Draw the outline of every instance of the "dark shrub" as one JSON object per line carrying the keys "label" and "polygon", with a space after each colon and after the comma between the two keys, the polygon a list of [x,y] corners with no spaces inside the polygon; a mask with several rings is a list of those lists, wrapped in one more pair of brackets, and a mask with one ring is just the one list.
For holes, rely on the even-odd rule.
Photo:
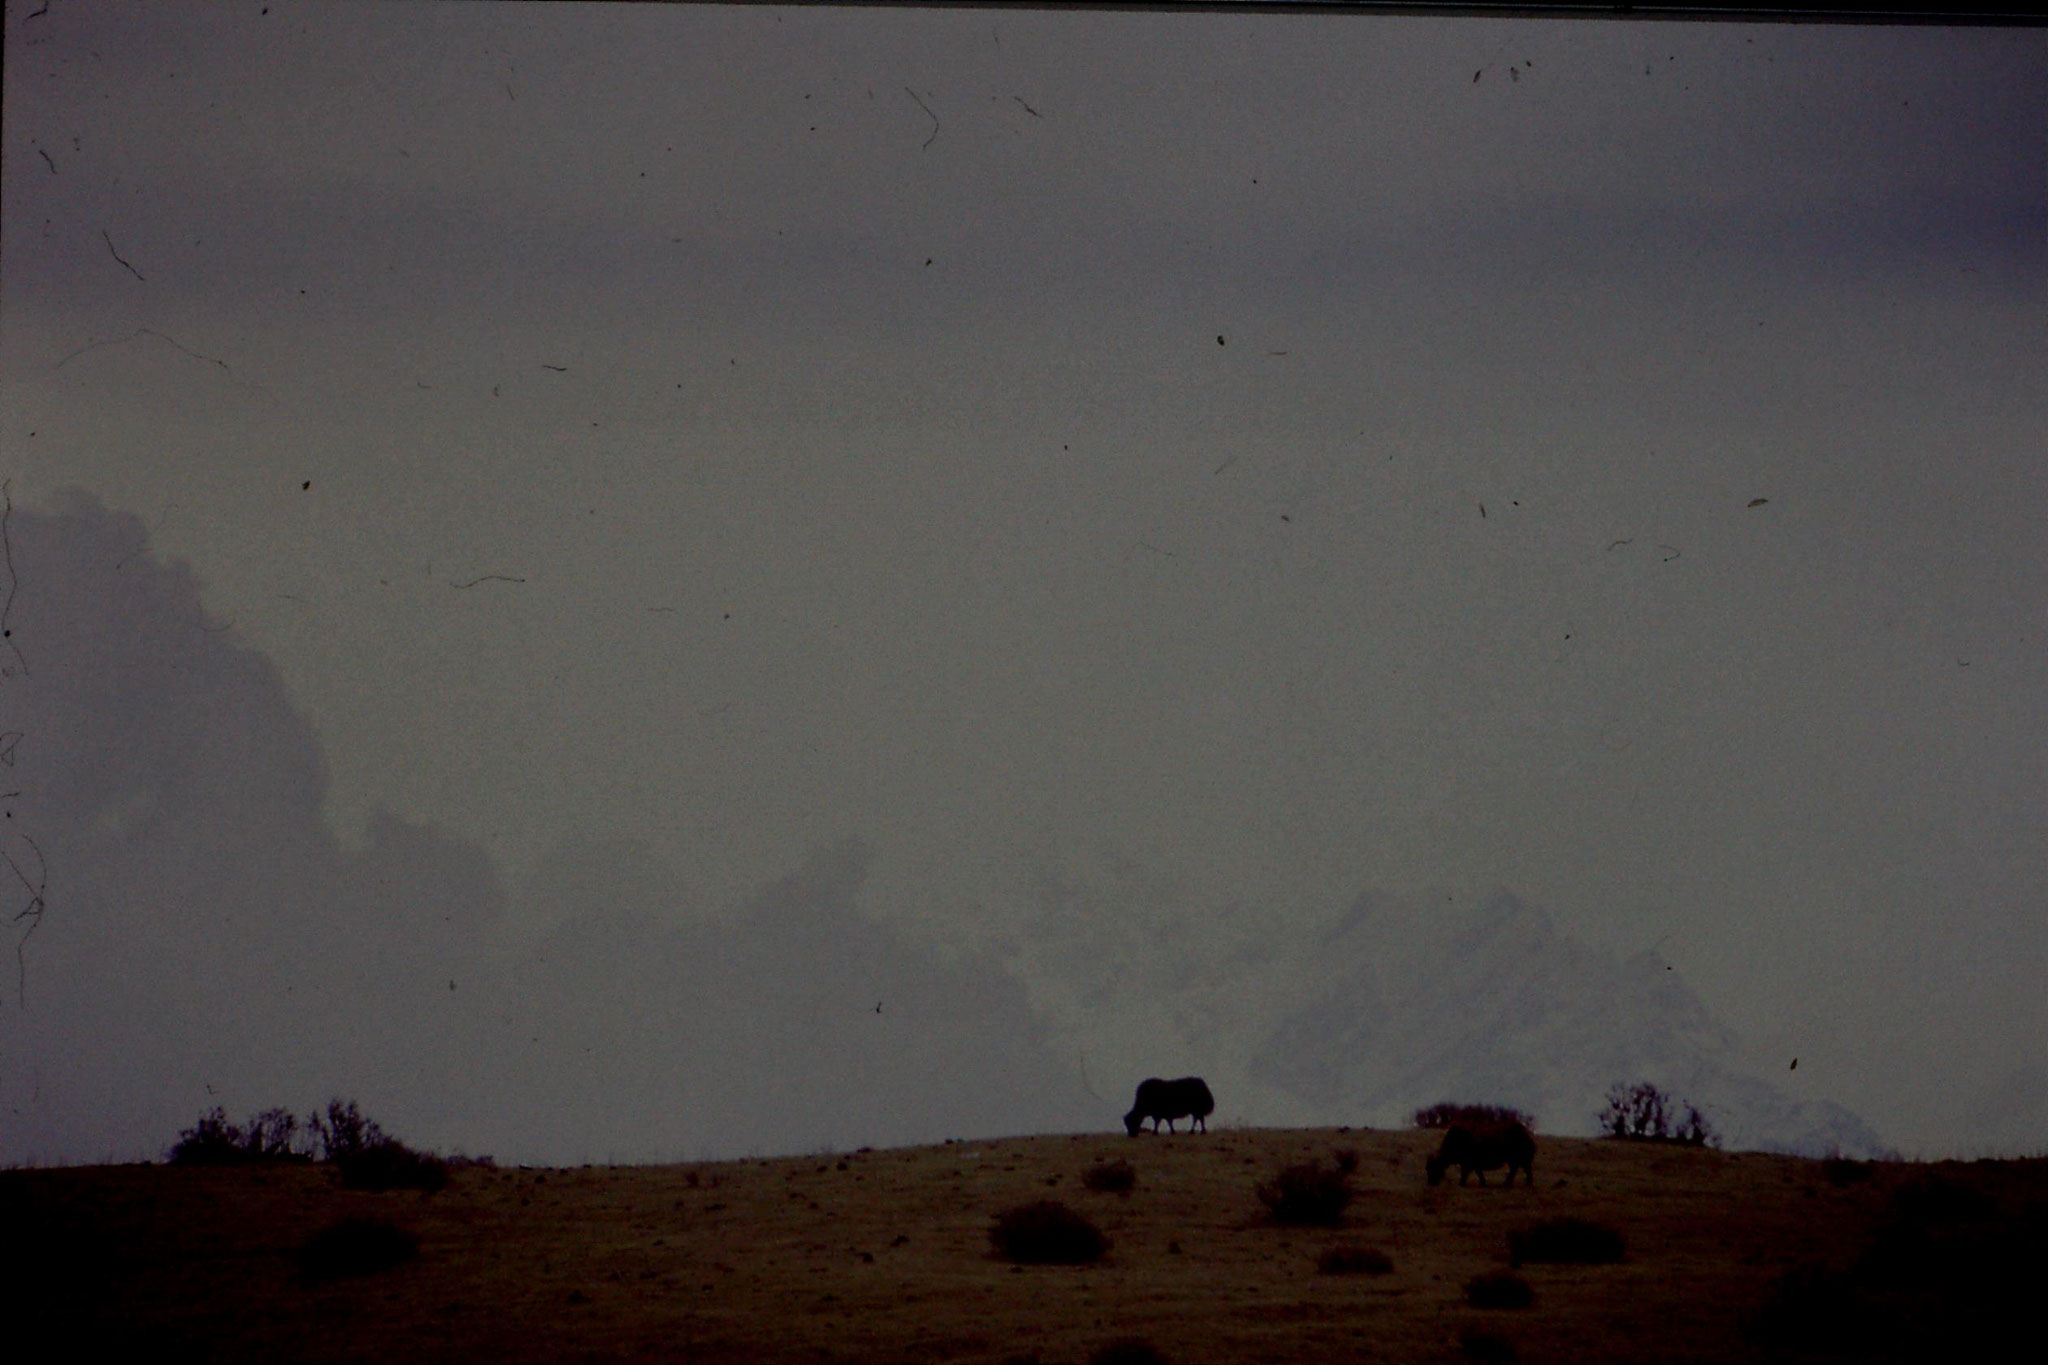
{"label": "dark shrub", "polygon": [[1459,1103],[1444,1101],[1416,1110],[1412,1120],[1416,1127],[1427,1129],[1440,1129],[1461,1125],[1482,1127],[1517,1122],[1533,1131],[1536,1125],[1529,1114],[1509,1106]]}
{"label": "dark shrub", "polygon": [[379,1125],[362,1114],[356,1103],[337,1098],[329,1102],[324,1115],[316,1112],[308,1118],[307,1128],[316,1140],[323,1160],[334,1161],[382,1144],[388,1139]]}
{"label": "dark shrub", "polygon": [[1292,1225],[1336,1226],[1353,1195],[1345,1172],[1314,1161],[1287,1166],[1272,1180],[1258,1186],[1256,1192],[1274,1222]]}
{"label": "dark shrub", "polygon": [[311,1157],[298,1147],[299,1121],[287,1111],[274,1108],[253,1116],[241,1127],[226,1120],[224,1109],[217,1107],[201,1116],[193,1128],[185,1130],[167,1155],[171,1164],[193,1166],[219,1166],[282,1162],[305,1162]]}
{"label": "dark shrub", "polygon": [[1045,1200],[1012,1208],[997,1216],[989,1234],[998,1254],[1012,1261],[1031,1264],[1084,1264],[1098,1260],[1109,1248],[1110,1240],[1087,1218],[1058,1201]]}
{"label": "dark shrub", "polygon": [[1515,1348],[1508,1339],[1496,1333],[1470,1326],[1461,1329],[1459,1339],[1460,1349],[1467,1358],[1481,1361],[1502,1362],[1513,1361],[1516,1357]]}
{"label": "dark shrub", "polygon": [[1118,1159],[1109,1161],[1099,1161],[1088,1169],[1082,1177],[1082,1182],[1087,1189],[1098,1192],[1123,1194],[1132,1191],[1136,1182],[1136,1172],[1127,1160]]}
{"label": "dark shrub", "polygon": [[1872,1177],[1875,1168],[1872,1163],[1848,1159],[1837,1156],[1826,1159],[1822,1162],[1822,1172],[1834,1187],[1841,1188],[1856,1183],[1868,1182]]}
{"label": "dark shrub", "polygon": [[1898,1188],[1891,1199],[1892,1212],[1900,1219],[1915,1224],[1948,1224],[1985,1221],[1995,1215],[1995,1206],[1991,1198],[1979,1190],[1939,1175],[1924,1175]]}
{"label": "dark shrub", "polygon": [[329,1226],[313,1236],[300,1251],[300,1273],[306,1280],[315,1281],[371,1273],[396,1267],[417,1256],[418,1237],[381,1220],[353,1218]]}
{"label": "dark shrub", "polygon": [[1466,1298],[1472,1306],[1485,1309],[1518,1309],[1528,1307],[1534,1300],[1533,1290],[1522,1277],[1505,1271],[1494,1271],[1475,1276],[1466,1284]]}
{"label": "dark shrub", "polygon": [[273,1108],[251,1117],[245,1131],[245,1140],[253,1160],[310,1162],[311,1154],[303,1150],[299,1141],[300,1127],[297,1117],[283,1108]]}
{"label": "dark shrub", "polygon": [[362,1115],[354,1101],[331,1100],[325,1113],[309,1113],[304,1123],[284,1108],[273,1108],[252,1116],[243,1126],[231,1124],[219,1106],[202,1116],[193,1128],[184,1131],[168,1155],[173,1165],[233,1165],[272,1162],[307,1162],[317,1158],[337,1163],[391,1142],[376,1123]]}
{"label": "dark shrub", "polygon": [[1651,1083],[1643,1082],[1632,1085],[1617,1083],[1608,1091],[1606,1108],[1596,1117],[1602,1131],[1611,1137],[1624,1140],[1669,1143],[1687,1146],[1717,1145],[1719,1139],[1699,1109],[1674,1096],[1668,1096]]}
{"label": "dark shrub", "polygon": [[1624,1240],[1617,1231],[1605,1225],[1573,1217],[1558,1217],[1512,1231],[1507,1235],[1511,1263],[1517,1267],[1525,1263],[1598,1264],[1620,1261],[1624,1254]]}
{"label": "dark shrub", "polygon": [[1745,1332],[1753,1341],[1799,1350],[1853,1352],[1870,1343],[1870,1304],[1844,1273],[1811,1265],[1797,1267],[1777,1278],[1765,1303],[1745,1324]]}
{"label": "dark shrub", "polygon": [[1348,1176],[1356,1172],[1359,1162],[1358,1152],[1352,1148],[1333,1149],[1332,1157],[1337,1170]]}
{"label": "dark shrub", "polygon": [[1390,1273],[1393,1268],[1391,1260],[1379,1249],[1353,1245],[1343,1245],[1330,1248],[1323,1252],[1317,1261],[1318,1272],[1326,1274],[1368,1274],[1377,1275]]}
{"label": "dark shrub", "polygon": [[1088,1357],[1088,1365],[1168,1365],[1167,1357],[1149,1341],[1141,1337],[1131,1336],[1114,1340],[1099,1348]]}
{"label": "dark shrub", "polygon": [[333,1163],[339,1171],[343,1188],[376,1191],[407,1189],[434,1192],[446,1187],[449,1179],[448,1163],[430,1153],[419,1152],[394,1139],[387,1139],[335,1158]]}
{"label": "dark shrub", "polygon": [[183,1131],[178,1142],[169,1150],[168,1159],[171,1164],[193,1166],[216,1166],[240,1164],[247,1160],[243,1130],[228,1121],[223,1108],[217,1107],[200,1117],[194,1127]]}

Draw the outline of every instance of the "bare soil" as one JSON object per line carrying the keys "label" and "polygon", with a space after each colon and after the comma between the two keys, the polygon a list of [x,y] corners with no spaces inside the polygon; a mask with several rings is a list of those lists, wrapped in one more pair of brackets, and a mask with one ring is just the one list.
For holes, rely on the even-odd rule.
{"label": "bare soil", "polygon": [[[1846,1270],[1898,1208],[1897,1190],[1938,1168],[1891,1162],[1850,1172],[1784,1156],[1540,1137],[1534,1186],[1425,1185],[1424,1162],[1440,1135],[1425,1131],[1221,1130],[1205,1134],[1043,1136],[880,1151],[675,1166],[461,1169],[441,1193],[345,1191],[330,1168],[307,1165],[204,1170],[149,1165],[0,1172],[2,1342],[89,1360],[99,1347],[145,1361],[453,1361],[1082,1362],[1117,1338],[1141,1337],[1169,1362],[1451,1361],[1507,1351],[1518,1361],[1741,1361],[1785,1358],[1745,1337],[1744,1325],[1795,1265]],[[1618,1264],[1521,1266],[1535,1299],[1528,1308],[1485,1310],[1467,1304],[1467,1281],[1507,1267],[1509,1230],[1559,1215],[1606,1223],[1626,1239]],[[994,1255],[988,1229],[1001,1210],[1050,1197],[1088,1215],[1113,1242],[1094,1265],[1014,1265]],[[1254,1190],[1283,1166],[1349,1149],[1358,1159],[1342,1227],[1282,1227],[1270,1221]],[[320,1231],[348,1218],[382,1220],[418,1238],[416,1258],[359,1275],[306,1279],[300,1252]],[[2048,1161],[1944,1163],[1943,1180],[1977,1189],[2000,1211],[2038,1210],[2048,1198]],[[1393,1261],[1389,1274],[1318,1274],[1318,1258],[1335,1246],[1376,1247]],[[1119,1157],[1137,1171],[1129,1193],[1091,1192],[1081,1178],[1097,1162]]]}

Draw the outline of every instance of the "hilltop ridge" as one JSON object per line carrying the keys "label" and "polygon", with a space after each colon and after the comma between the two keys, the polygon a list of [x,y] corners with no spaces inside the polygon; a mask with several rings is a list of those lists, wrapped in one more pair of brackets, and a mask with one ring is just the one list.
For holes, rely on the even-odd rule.
{"label": "hilltop ridge", "polygon": [[[1744,1335],[1744,1324],[1779,1294],[1789,1271],[1849,1264],[1908,1200],[1937,1216],[2001,1217],[2048,1199],[2048,1162],[1834,1165],[1786,1156],[1540,1136],[1532,1186],[1426,1185],[1422,1168],[1440,1135],[1423,1130],[1218,1129],[1198,1136],[1050,1135],[687,1165],[465,1169],[438,1195],[344,1191],[321,1166],[205,1169],[141,1166],[0,1172],[0,1212],[10,1225],[29,1338],[238,1361],[433,1357],[459,1361],[678,1358],[700,1361],[1083,1362],[1118,1338],[1142,1338],[1166,1361],[1452,1360],[1476,1348],[1527,1361],[1734,1361],[1774,1358]],[[999,1212],[1046,1198],[1064,1203],[1100,1228],[1108,1253],[1086,1265],[1017,1265],[994,1254],[989,1231]],[[1336,1227],[1276,1226],[1257,1197],[1258,1186],[1295,1162],[1350,1163],[1353,1197]],[[361,1274],[308,1278],[305,1249],[347,1218],[387,1225],[417,1245],[412,1258]],[[1626,1249],[1617,1263],[1509,1266],[1509,1233],[1562,1216],[1610,1228]],[[1534,1295],[1526,1309],[1475,1308],[1467,1282],[1494,1273],[1519,1275]],[[1083,1177],[1106,1160],[1130,1163],[1128,1192],[1091,1189]],[[1322,1273],[1318,1263],[1363,1266],[1384,1255],[1386,1273]]]}

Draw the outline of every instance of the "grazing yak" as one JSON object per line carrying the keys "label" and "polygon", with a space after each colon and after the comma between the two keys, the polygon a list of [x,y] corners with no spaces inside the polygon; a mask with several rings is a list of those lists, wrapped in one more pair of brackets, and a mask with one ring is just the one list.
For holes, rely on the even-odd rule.
{"label": "grazing yak", "polygon": [[1533,1185],[1534,1137],[1523,1124],[1513,1121],[1493,1124],[1460,1124],[1452,1126],[1445,1134],[1438,1153],[1427,1161],[1428,1184],[1432,1186],[1439,1184],[1448,1168],[1454,1165],[1460,1169],[1460,1185],[1465,1184],[1468,1175],[1477,1172],[1481,1186],[1486,1184],[1485,1171],[1507,1166],[1506,1183],[1511,1186],[1517,1169],[1523,1172],[1526,1185]]}
{"label": "grazing yak", "polygon": [[1204,1081],[1196,1076],[1170,1080],[1149,1077],[1138,1085],[1133,1108],[1124,1117],[1127,1134],[1136,1137],[1146,1119],[1152,1120],[1154,1133],[1163,1119],[1172,1133],[1174,1121],[1181,1118],[1192,1118],[1191,1132],[1197,1126],[1206,1133],[1206,1118],[1214,1109],[1214,1100]]}

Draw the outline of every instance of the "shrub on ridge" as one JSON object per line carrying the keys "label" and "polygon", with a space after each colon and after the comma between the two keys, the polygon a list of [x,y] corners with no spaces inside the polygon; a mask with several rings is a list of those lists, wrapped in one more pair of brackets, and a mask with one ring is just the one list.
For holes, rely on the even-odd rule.
{"label": "shrub on ridge", "polygon": [[1101,1258],[1111,1246],[1110,1240],[1088,1219],[1059,1201],[1044,1200],[1011,1208],[996,1217],[989,1234],[997,1253],[1006,1259],[1023,1264],[1088,1264]]}
{"label": "shrub on ridge", "polygon": [[1312,1161],[1286,1166],[1271,1180],[1258,1186],[1256,1192],[1274,1222],[1289,1225],[1334,1226],[1342,1222],[1343,1213],[1352,1198],[1347,1172]]}

